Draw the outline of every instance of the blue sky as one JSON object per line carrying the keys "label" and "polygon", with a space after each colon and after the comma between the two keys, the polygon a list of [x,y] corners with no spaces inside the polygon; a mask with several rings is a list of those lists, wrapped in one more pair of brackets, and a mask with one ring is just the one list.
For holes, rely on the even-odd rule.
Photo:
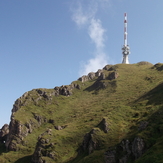
{"label": "blue sky", "polygon": [[56,86],[67,85],[76,80],[82,75],[92,71],[96,71],[108,64],[114,64],[121,63],[122,57],[121,48],[123,44],[123,20],[124,12],[128,13],[128,41],[131,51],[129,58],[130,63],[136,63],[142,61],[147,61],[153,63],[163,62],[163,15],[163,1],[159,0],[155,1],[151,0],[72,0],[11,0],[0,0],[0,73],[1,77],[0,84],[0,129],[5,123],[9,123],[12,107],[16,99],[26,92],[36,88],[53,88]]}

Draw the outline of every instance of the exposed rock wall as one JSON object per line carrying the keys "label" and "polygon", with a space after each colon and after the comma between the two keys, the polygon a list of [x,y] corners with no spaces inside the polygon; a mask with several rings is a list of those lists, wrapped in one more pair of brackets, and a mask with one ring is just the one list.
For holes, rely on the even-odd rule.
{"label": "exposed rock wall", "polygon": [[99,131],[99,129],[97,128],[93,129],[89,132],[90,133],[85,134],[84,139],[82,143],[82,144],[78,150],[78,152],[79,154],[85,152],[89,154],[90,154],[95,150],[99,148],[99,143],[97,139],[96,140],[96,135]]}
{"label": "exposed rock wall", "polygon": [[5,143],[9,132],[9,126],[10,125],[6,124],[0,129],[0,143]]}
{"label": "exposed rock wall", "polygon": [[145,151],[146,150],[145,143],[143,139],[139,137],[135,137],[133,141],[130,142],[129,140],[122,140],[122,142],[114,148],[110,148],[105,154],[105,163],[127,163],[129,161],[133,161],[137,159],[142,156],[142,155]]}
{"label": "exposed rock wall", "polygon": [[101,145],[100,145],[101,143],[100,136],[101,138],[100,133],[102,130],[104,133],[108,133],[109,129],[109,125],[107,119],[105,118],[103,118],[101,122],[96,126],[99,128],[93,128],[90,132],[85,134],[83,141],[81,145],[78,150],[78,152],[79,154],[85,152],[83,153],[91,154],[94,150],[99,149]]}
{"label": "exposed rock wall", "polygon": [[9,135],[8,133],[7,138],[5,144],[7,150],[11,151],[15,151],[19,150],[18,145],[18,144],[22,144],[23,142],[24,137],[26,137],[30,132],[31,134],[32,130],[31,124],[24,125],[22,124],[18,121],[14,119],[12,119],[9,126]]}
{"label": "exposed rock wall", "polygon": [[[118,78],[119,75],[117,71],[116,73],[116,66],[108,65],[107,65],[101,70],[100,68],[96,73],[92,72],[87,75],[85,75],[79,78],[78,80],[82,82],[86,82],[87,81],[92,80],[96,77],[99,79],[97,80],[102,80],[106,79],[111,80]],[[105,70],[108,71],[113,71],[109,73],[108,77],[107,78],[104,72]]]}
{"label": "exposed rock wall", "polygon": [[56,154],[54,150],[45,150],[50,147],[51,148],[53,149],[54,145],[54,143],[50,143],[50,140],[48,138],[44,138],[44,136],[49,135],[51,135],[51,129],[48,129],[48,130],[44,132],[44,133],[39,136],[38,141],[36,146],[35,151],[32,157],[32,163],[46,163],[45,157],[47,157],[51,159],[52,159],[53,162],[56,158]]}

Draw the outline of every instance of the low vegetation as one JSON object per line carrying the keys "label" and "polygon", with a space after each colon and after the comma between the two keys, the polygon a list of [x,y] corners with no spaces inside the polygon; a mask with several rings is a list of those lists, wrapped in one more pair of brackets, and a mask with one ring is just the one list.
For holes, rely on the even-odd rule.
{"label": "low vegetation", "polygon": [[[153,65],[147,62],[141,62],[136,64],[128,64],[107,65],[112,69],[102,70],[105,75],[105,79],[100,79],[96,76],[94,79],[83,82],[79,81],[75,81],[71,83],[81,86],[79,89],[75,88],[72,91],[72,95],[68,96],[60,95],[58,96],[54,95],[54,89],[35,89],[28,92],[27,95],[21,98],[21,105],[18,111],[14,112],[14,119],[16,120],[25,126],[32,123],[32,130],[25,136],[23,138],[21,143],[17,145],[17,151],[7,151],[3,143],[0,146],[0,163],[7,163],[11,162],[20,163],[29,163],[32,159],[39,140],[44,148],[44,153],[42,150],[42,159],[49,163],[105,163],[104,153],[111,147],[115,147],[125,139],[131,140],[135,137],[139,136],[146,142],[145,151],[142,156],[135,160],[129,159],[128,162],[143,163],[159,163],[163,162],[163,77],[163,64],[160,63]],[[88,150],[81,150],[85,134],[91,132],[92,129],[94,133],[92,135],[91,139],[96,141],[98,144],[91,152]],[[103,118],[107,119],[108,128],[108,132],[104,132],[99,125]],[[115,72],[119,75],[116,79],[110,80],[107,77],[111,72]],[[40,92],[46,92],[46,96],[38,93]],[[53,156],[49,157],[49,153],[53,153]],[[41,142],[41,140],[49,140],[46,142]],[[50,134],[47,133],[49,129]],[[121,156],[119,155],[117,159]]]}

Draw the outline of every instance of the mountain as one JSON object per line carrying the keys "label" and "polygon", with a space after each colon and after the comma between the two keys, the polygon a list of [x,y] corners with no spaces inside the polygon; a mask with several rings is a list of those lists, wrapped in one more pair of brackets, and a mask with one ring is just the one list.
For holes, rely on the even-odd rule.
{"label": "mountain", "polygon": [[163,162],[163,72],[163,64],[159,63],[154,65],[148,62],[140,62],[136,64],[124,64],[108,65],[94,73],[92,72],[85,76],[83,76],[69,85],[64,85],[50,89],[34,89],[25,93],[19,98],[15,102],[13,106],[10,124],[5,124],[0,131],[0,162],[3,163],[77,163],[159,163]]}

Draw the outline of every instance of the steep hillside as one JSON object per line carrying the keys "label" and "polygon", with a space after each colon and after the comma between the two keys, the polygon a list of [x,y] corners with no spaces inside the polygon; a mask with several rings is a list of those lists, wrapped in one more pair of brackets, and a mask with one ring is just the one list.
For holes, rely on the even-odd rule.
{"label": "steep hillside", "polygon": [[5,163],[11,162],[20,163],[109,163],[159,163],[163,162],[163,76],[163,64],[159,63],[155,65],[147,62],[142,62],[135,64],[128,64],[106,65],[102,70],[98,70],[96,73],[90,73],[86,76],[82,77],[68,85],[54,88],[55,89],[34,89],[26,93],[16,100],[12,110],[11,121],[9,125],[4,125],[0,131],[0,162]]}

